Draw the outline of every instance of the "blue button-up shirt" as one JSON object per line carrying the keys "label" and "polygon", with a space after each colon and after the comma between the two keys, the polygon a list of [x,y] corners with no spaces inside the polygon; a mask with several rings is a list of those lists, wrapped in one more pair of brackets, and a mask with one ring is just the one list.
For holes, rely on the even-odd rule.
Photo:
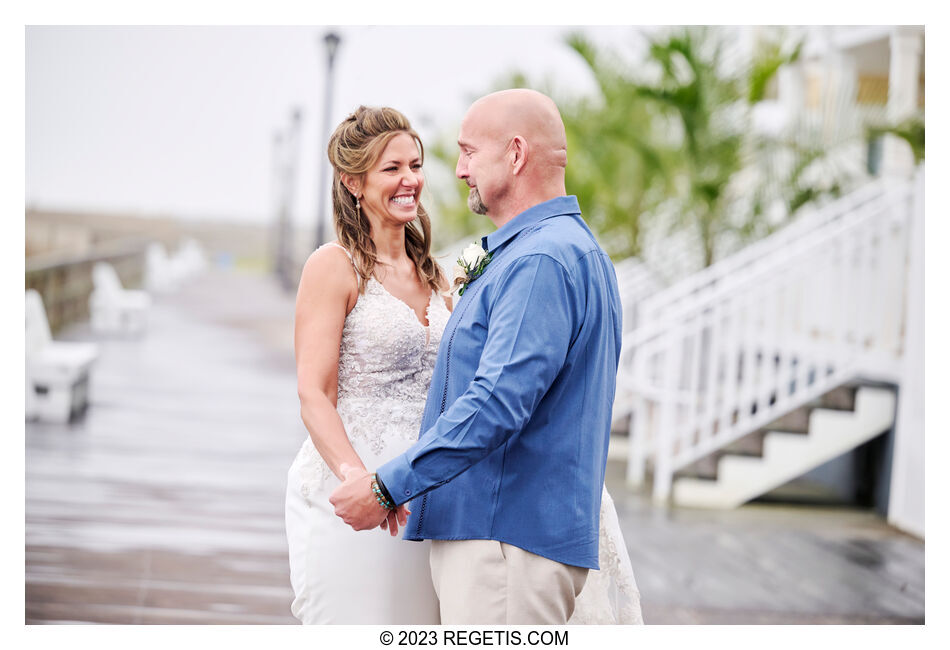
{"label": "blue button-up shirt", "polygon": [[621,338],[621,308],[613,264],[582,219],[576,197],[564,195],[529,208],[483,240],[483,247],[494,254],[483,275],[470,283],[455,308],[443,335],[417,443],[376,471],[397,504],[412,500],[406,539],[493,539],[566,564],[597,569],[600,507]]}

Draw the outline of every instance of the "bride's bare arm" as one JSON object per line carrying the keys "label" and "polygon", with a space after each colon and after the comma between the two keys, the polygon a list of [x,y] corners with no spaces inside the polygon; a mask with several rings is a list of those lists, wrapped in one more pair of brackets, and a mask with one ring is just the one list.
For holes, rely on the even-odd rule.
{"label": "bride's bare arm", "polygon": [[350,443],[336,409],[339,351],[345,317],[355,304],[358,294],[356,277],[352,266],[344,251],[334,246],[327,246],[312,253],[303,269],[296,300],[294,343],[301,416],[315,447],[329,467],[340,480],[345,479],[340,466],[345,463],[353,467],[366,468]]}

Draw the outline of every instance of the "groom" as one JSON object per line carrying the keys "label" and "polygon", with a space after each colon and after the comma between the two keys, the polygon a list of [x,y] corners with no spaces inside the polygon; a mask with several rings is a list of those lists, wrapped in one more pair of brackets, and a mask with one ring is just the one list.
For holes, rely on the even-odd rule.
{"label": "groom", "polygon": [[405,538],[433,540],[429,559],[444,624],[566,624],[590,569],[598,567],[599,514],[621,336],[621,308],[613,266],[582,219],[576,197],[565,195],[566,130],[553,100],[535,91],[519,89],[496,92],[475,102],[461,122],[457,176],[470,186],[470,210],[488,216],[498,229],[481,240],[488,262],[467,284],[444,331],[417,443],[372,474],[353,469],[329,498],[339,516],[357,530],[379,526],[393,507],[413,500]]}

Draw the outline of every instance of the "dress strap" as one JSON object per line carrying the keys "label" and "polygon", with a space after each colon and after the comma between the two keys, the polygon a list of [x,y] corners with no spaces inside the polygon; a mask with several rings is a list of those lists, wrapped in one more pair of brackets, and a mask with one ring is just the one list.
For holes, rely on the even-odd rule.
{"label": "dress strap", "polygon": [[327,246],[333,246],[343,250],[349,259],[355,270],[356,266],[354,261],[352,255],[349,250],[342,245],[337,242],[328,242],[324,244],[319,248]]}

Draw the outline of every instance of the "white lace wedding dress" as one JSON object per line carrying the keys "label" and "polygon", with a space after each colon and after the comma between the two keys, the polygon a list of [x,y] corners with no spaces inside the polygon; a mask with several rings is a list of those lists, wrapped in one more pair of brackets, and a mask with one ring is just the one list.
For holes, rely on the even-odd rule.
{"label": "white lace wedding dress", "polygon": [[[429,542],[410,542],[381,529],[355,532],[334,514],[327,498],[339,483],[307,437],[288,472],[286,515],[291,581],[295,595],[291,612],[304,623],[439,624],[438,601],[432,586],[428,560]],[[429,326],[423,325],[409,306],[392,295],[373,278],[345,320],[340,349],[337,409],[353,447],[370,471],[400,454],[416,440],[441,336],[450,315],[441,297],[433,291],[426,313]],[[600,571],[591,571],[570,623],[641,623],[638,592],[612,503],[605,489],[601,516]]]}

